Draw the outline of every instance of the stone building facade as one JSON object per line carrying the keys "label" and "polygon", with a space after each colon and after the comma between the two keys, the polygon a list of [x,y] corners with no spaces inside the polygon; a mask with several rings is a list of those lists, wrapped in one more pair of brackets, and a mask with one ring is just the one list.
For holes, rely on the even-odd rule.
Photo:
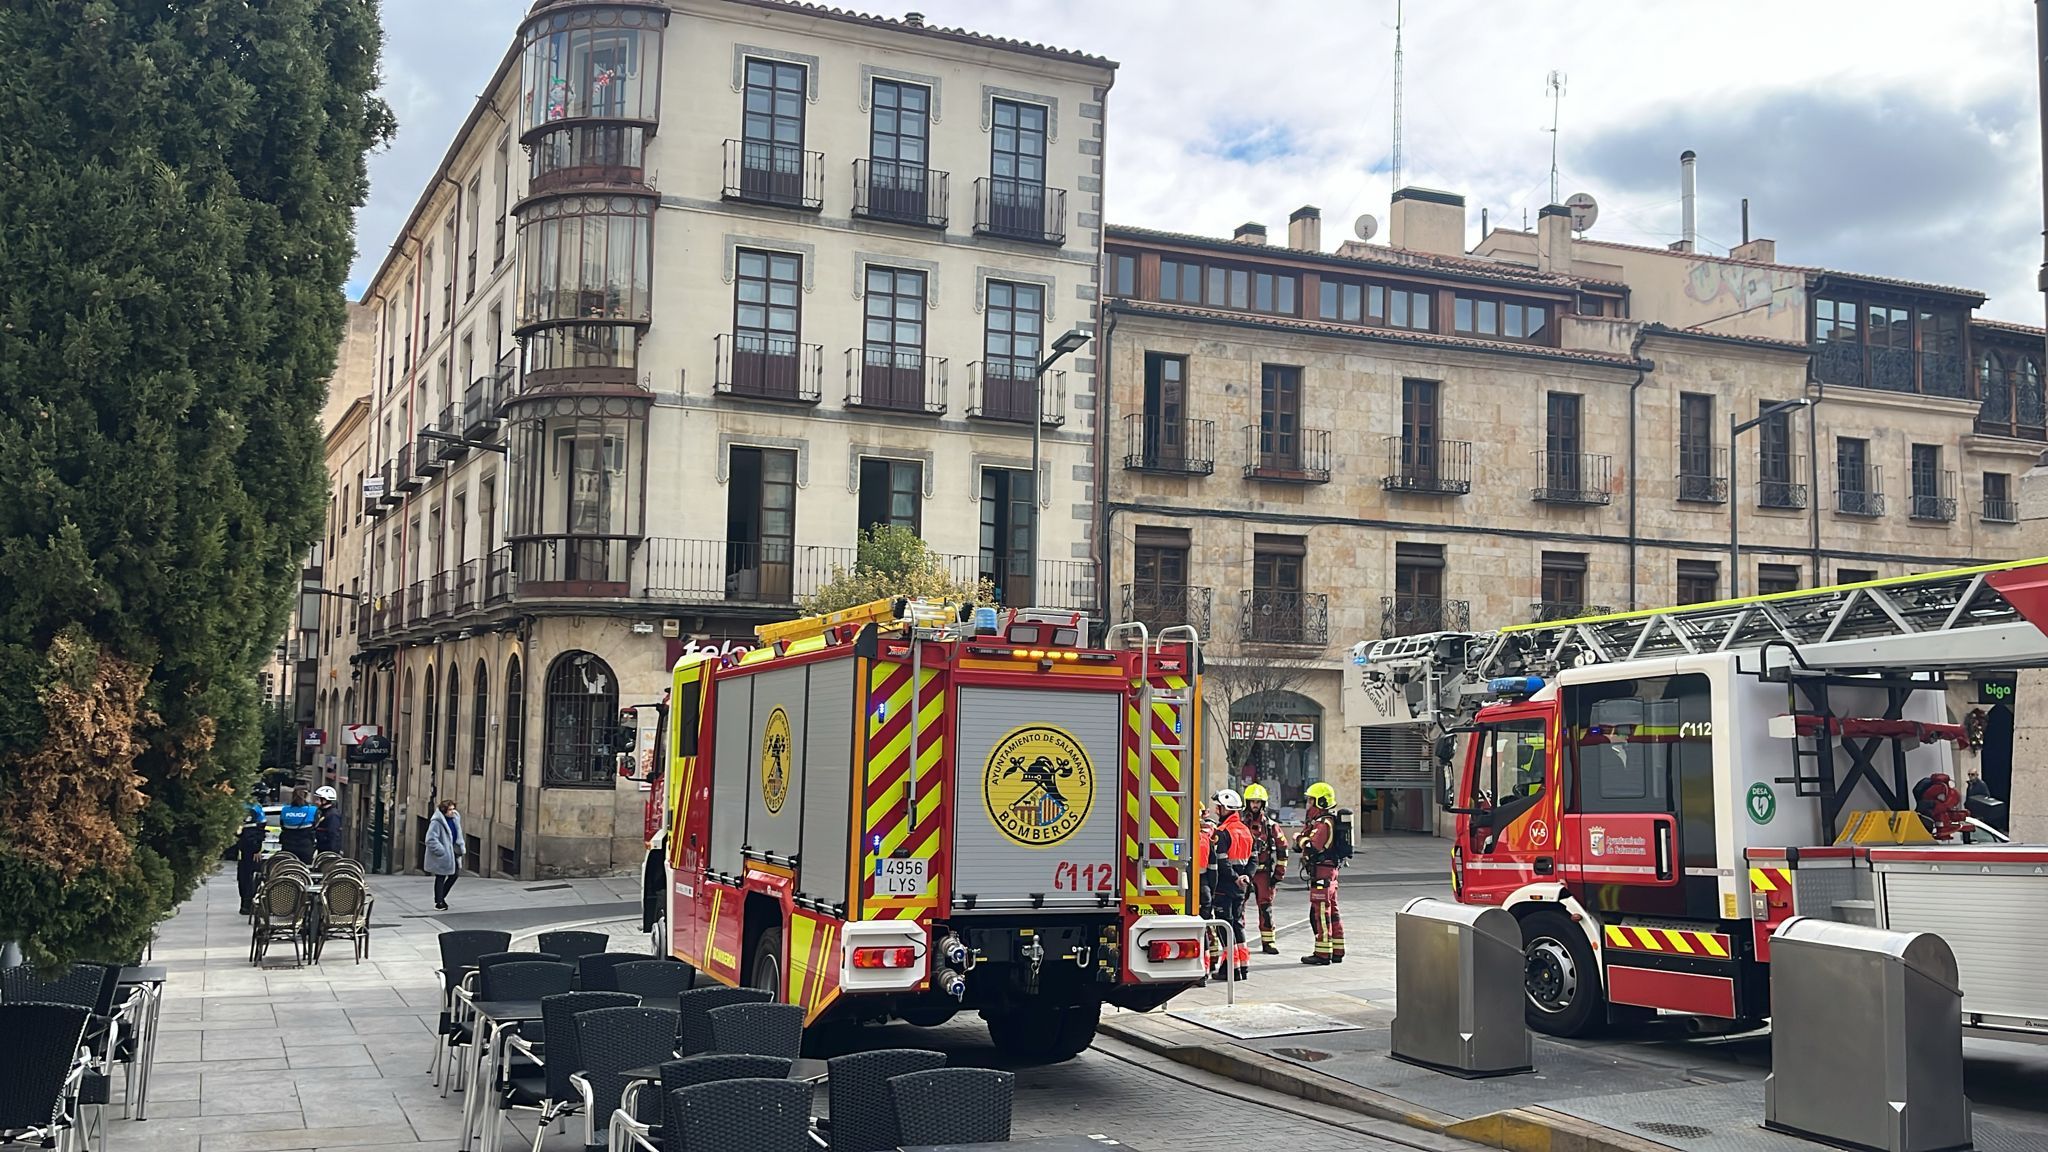
{"label": "stone building facade", "polygon": [[359,719],[388,725],[397,753],[383,780],[406,867],[436,800],[453,796],[466,810],[470,867],[518,878],[589,873],[638,864],[645,794],[615,770],[618,710],[660,701],[674,660],[689,647],[741,648],[853,560],[858,531],[881,522],[911,526],[966,579],[989,576],[1005,599],[1091,608],[1093,359],[1075,356],[1034,380],[1057,333],[1094,324],[1106,100],[1115,64],[1079,53],[779,0],[544,0],[534,5],[367,293],[379,317],[379,381],[370,416],[373,488]]}
{"label": "stone building facade", "polygon": [[[1396,194],[1388,243],[1323,246],[1315,208],[1294,212],[1284,246],[1251,223],[1228,239],[1111,226],[1105,242],[1106,307],[1098,345],[1103,366],[1103,586],[1111,615],[1159,626],[1193,622],[1211,639],[1210,786],[1260,779],[1286,809],[1319,777],[1365,813],[1360,830],[1431,830],[1437,819],[1425,755],[1382,730],[1343,728],[1338,691],[1351,646],[1388,635],[1500,625],[1883,577],[2015,556],[2025,550],[2016,529],[2018,480],[2045,447],[2038,357],[1969,315],[1980,293],[1775,264],[1767,241],[1735,260],[1595,243],[1573,235],[1564,208],[1545,209],[1536,233],[1494,233],[1468,254],[1460,197],[1410,188]],[[1730,423],[1800,399],[1749,429],[1731,446]],[[1731,516],[1742,541],[1739,585],[1731,580]],[[1863,317],[1882,309],[1881,345]]]}

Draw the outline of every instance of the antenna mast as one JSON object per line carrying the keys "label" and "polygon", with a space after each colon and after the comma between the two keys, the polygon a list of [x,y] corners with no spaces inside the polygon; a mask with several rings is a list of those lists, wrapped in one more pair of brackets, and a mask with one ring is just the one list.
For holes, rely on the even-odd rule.
{"label": "antenna mast", "polygon": [[1565,93],[1566,76],[1562,71],[1552,70],[1547,77],[1547,93],[1553,101],[1553,122],[1549,130],[1552,136],[1552,147],[1548,204],[1559,204],[1559,182],[1557,156],[1559,115],[1561,100]]}
{"label": "antenna mast", "polygon": [[1393,69],[1393,112],[1391,174],[1393,188],[1396,192],[1402,187],[1403,149],[1402,121],[1403,115],[1402,77],[1403,65],[1402,28],[1402,0],[1397,0],[1396,38]]}

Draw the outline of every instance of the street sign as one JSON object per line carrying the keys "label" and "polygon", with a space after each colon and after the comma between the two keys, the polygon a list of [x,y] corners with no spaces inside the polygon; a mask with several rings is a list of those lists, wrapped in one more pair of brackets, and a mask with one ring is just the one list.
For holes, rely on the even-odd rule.
{"label": "street sign", "polygon": [[358,744],[362,738],[369,736],[377,736],[382,734],[381,726],[373,724],[347,724],[342,726],[340,730],[342,746],[352,746]]}
{"label": "street sign", "polygon": [[376,763],[389,759],[391,754],[391,744],[389,738],[379,734],[373,733],[364,735],[353,744],[346,748],[345,757],[348,762],[353,764],[366,763]]}
{"label": "street sign", "polygon": [[323,746],[326,742],[326,735],[324,730],[316,728],[309,728],[304,731],[302,738],[303,745],[307,747],[316,747]]}

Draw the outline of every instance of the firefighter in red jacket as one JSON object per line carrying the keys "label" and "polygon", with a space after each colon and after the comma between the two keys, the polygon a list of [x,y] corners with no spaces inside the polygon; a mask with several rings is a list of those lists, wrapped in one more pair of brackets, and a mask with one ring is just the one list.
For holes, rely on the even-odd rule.
{"label": "firefighter in red jacket", "polygon": [[1334,789],[1327,782],[1317,782],[1307,788],[1308,816],[1303,832],[1297,837],[1297,845],[1302,849],[1310,887],[1310,919],[1315,938],[1315,953],[1301,958],[1302,964],[1325,965],[1342,962],[1344,955],[1344,935],[1338,901],[1338,865],[1333,853],[1339,842]]}
{"label": "firefighter in red jacket", "polygon": [[1218,820],[1210,843],[1211,889],[1215,903],[1214,917],[1228,922],[1233,926],[1229,962],[1238,980],[1249,977],[1249,953],[1245,940],[1243,920],[1245,898],[1251,887],[1251,863],[1253,851],[1253,836],[1239,817],[1245,803],[1235,790],[1224,788],[1215,795]]}
{"label": "firefighter in red jacket", "polygon": [[1247,786],[1243,792],[1244,808],[1243,821],[1253,840],[1252,861],[1253,894],[1256,902],[1262,953],[1270,955],[1279,955],[1272,912],[1272,901],[1287,868],[1287,848],[1278,826],[1268,808],[1269,796],[1263,785],[1255,782]]}

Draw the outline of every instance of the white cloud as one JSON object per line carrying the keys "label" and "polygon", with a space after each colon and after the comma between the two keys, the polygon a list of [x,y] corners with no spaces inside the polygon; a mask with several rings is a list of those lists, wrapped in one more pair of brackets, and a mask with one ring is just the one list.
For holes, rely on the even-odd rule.
{"label": "white cloud", "polygon": [[[1903,108],[1921,123],[1978,123],[1974,154],[1990,165],[1962,181],[1931,179],[1910,147],[1862,137],[1863,154],[1838,157],[1877,179],[1866,195],[1832,186],[1828,203],[1754,203],[1760,234],[1774,235],[1784,259],[1902,276],[1953,279],[1993,294],[1987,314],[2040,322],[2040,298],[2030,288],[2039,253],[2040,182],[2031,7],[2015,3],[1948,5],[1935,20],[1917,0],[1722,0],[1710,6],[1676,0],[1408,0],[1405,11],[1405,181],[1464,193],[1475,240],[1482,206],[1497,225],[1517,225],[1548,199],[1547,72],[1567,73],[1559,151],[1563,192],[1591,191],[1604,205],[1597,236],[1626,242],[1666,243],[1678,233],[1677,152],[1701,147],[1702,232],[1733,243],[1738,199],[1768,185],[1780,199],[1807,193],[1744,167],[1786,150],[1717,139],[1715,152],[1681,136],[1685,127],[1739,114],[1798,138],[1811,128],[1804,110],[1828,104]],[[918,9],[931,22],[1111,56],[1122,64],[1109,105],[1106,192],[1112,221],[1218,234],[1249,218],[1277,229],[1296,205],[1320,205],[1335,239],[1361,211],[1384,215],[1389,193],[1394,0],[878,0],[853,6],[891,16]],[[372,209],[363,220],[359,277],[375,267],[476,93],[514,35],[524,0],[386,0],[387,69],[401,117],[400,141],[373,163]],[[1941,250],[1915,253],[1907,236],[1887,250],[1872,242],[1902,207],[1880,184],[1886,166],[1911,174]],[[1292,150],[1246,162],[1232,158],[1235,132],[1285,141]],[[1599,151],[1607,140],[1639,140],[1644,162],[1627,173]],[[1830,140],[1818,135],[1800,144],[1822,170],[1831,162]],[[1770,230],[1795,219],[1808,234]],[[1886,267],[1860,267],[1877,251]],[[1661,187],[1641,173],[1668,172]],[[1671,125],[1669,139],[1642,130]]]}

